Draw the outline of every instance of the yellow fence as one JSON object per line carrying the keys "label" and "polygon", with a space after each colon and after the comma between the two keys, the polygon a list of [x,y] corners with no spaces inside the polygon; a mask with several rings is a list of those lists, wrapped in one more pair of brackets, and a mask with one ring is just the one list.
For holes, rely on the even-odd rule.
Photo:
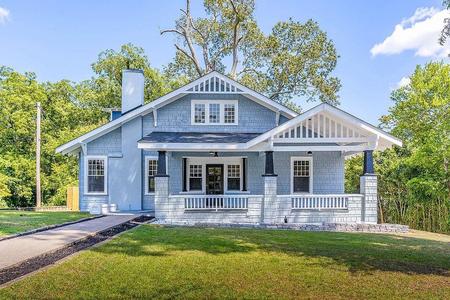
{"label": "yellow fence", "polygon": [[72,211],[79,211],[79,188],[78,186],[74,186],[72,187],[68,187],[67,190],[67,208]]}

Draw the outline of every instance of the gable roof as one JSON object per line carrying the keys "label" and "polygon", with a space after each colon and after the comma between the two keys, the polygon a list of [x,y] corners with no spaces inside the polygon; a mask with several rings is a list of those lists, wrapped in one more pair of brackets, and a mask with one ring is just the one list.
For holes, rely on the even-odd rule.
{"label": "gable roof", "polygon": [[150,150],[203,151],[254,151],[258,152],[270,150],[281,151],[340,151],[346,155],[368,150],[383,150],[394,145],[402,146],[402,142],[388,133],[348,113],[328,104],[323,103],[288,121],[264,133],[213,133],[185,132],[181,133],[171,132],[153,132],[138,142],[138,148]]}
{"label": "gable roof", "polygon": [[123,124],[137,117],[145,115],[157,109],[190,93],[219,93],[230,94],[228,93],[243,94],[248,98],[272,110],[280,113],[290,118],[297,116],[298,114],[292,110],[261,94],[216,71],[213,71],[151,102],[126,113],[120,117],[85,134],[56,148],[56,152],[64,154],[72,152],[80,147],[84,144],[109,132],[119,127]]}
{"label": "gable roof", "polygon": [[371,135],[377,137],[377,150],[381,150],[393,145],[402,146],[402,141],[381,129],[346,112],[338,108],[326,103],[322,103],[286,122],[260,135],[247,143],[249,148],[250,147],[254,146],[266,140],[271,139],[284,132],[293,130],[297,126],[303,124],[303,122],[321,113],[327,113],[330,115],[335,117],[349,126],[358,131],[367,133],[367,135]]}

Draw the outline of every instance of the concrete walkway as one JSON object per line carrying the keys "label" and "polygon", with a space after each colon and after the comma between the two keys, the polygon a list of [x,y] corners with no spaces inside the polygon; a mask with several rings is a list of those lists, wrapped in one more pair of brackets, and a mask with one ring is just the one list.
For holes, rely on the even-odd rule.
{"label": "concrete walkway", "polygon": [[136,215],[115,215],[113,216],[108,216],[74,224],[36,233],[6,240],[0,242],[0,269],[11,266],[34,257],[60,248],[66,245],[101,231],[128,221],[137,217]]}

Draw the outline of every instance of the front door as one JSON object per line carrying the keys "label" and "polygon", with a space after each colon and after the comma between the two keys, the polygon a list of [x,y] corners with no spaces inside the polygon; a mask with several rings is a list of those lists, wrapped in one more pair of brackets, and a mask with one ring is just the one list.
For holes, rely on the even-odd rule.
{"label": "front door", "polygon": [[223,177],[223,169],[224,169],[222,164],[208,164],[210,165],[206,165],[206,194],[223,194],[224,190],[223,185],[224,180]]}

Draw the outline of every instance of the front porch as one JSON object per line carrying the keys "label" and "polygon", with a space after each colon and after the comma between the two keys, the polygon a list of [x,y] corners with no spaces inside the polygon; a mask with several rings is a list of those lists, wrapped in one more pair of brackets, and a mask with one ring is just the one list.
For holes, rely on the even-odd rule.
{"label": "front porch", "polygon": [[372,151],[366,151],[365,167],[366,173],[361,180],[361,194],[344,194],[344,156],[339,152],[334,151],[298,152],[243,152],[239,153],[225,152],[169,152],[160,150],[158,154],[157,173],[154,179],[154,206],[156,218],[164,223],[184,223],[188,224],[209,223],[267,224],[296,223],[316,224],[329,223],[377,223],[376,177],[372,173]]}
{"label": "front porch", "polygon": [[[210,223],[243,223],[262,224],[297,223],[377,223],[377,178],[374,173],[373,160],[373,151],[383,149],[399,142],[377,128],[339,110],[325,105],[315,108],[264,133],[222,132],[173,132],[169,133],[153,132],[138,142],[138,147],[148,153],[157,153],[157,171],[154,177],[154,205],[156,218],[163,222]],[[345,156],[364,153],[364,163],[359,194],[346,194],[344,190],[344,168]]]}
{"label": "front porch", "polygon": [[166,211],[157,210],[157,218],[175,223],[182,222],[190,224],[197,223],[224,223],[257,224],[306,223],[361,223],[361,205],[364,195],[340,194],[338,195],[310,195],[306,196],[292,195],[277,195],[275,199],[269,199],[262,195],[172,195],[168,197],[167,207]]}

